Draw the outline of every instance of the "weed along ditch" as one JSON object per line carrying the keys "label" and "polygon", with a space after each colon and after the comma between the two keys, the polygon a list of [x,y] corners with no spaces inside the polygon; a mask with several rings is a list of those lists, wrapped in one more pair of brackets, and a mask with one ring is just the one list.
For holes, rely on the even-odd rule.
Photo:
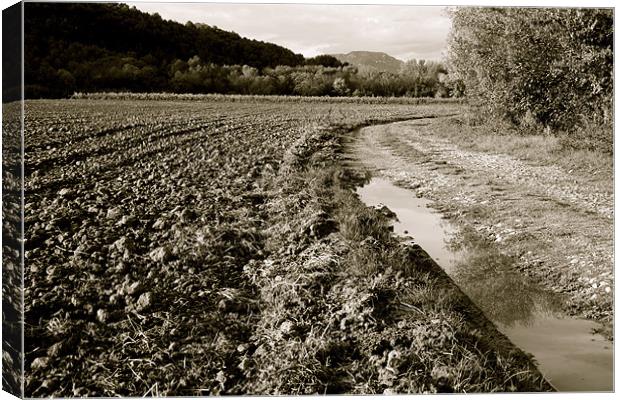
{"label": "weed along ditch", "polygon": [[[568,315],[564,310],[566,299],[562,294],[550,290],[535,281],[519,269],[515,258],[502,253],[497,246],[497,241],[482,238],[478,232],[454,219],[433,208],[436,203],[434,199],[425,198],[415,189],[419,186],[407,180],[406,170],[394,172],[398,165],[394,160],[390,166],[386,161],[380,168],[367,162],[363,157],[360,141],[364,139],[364,130],[374,128],[370,127],[353,132],[354,141],[347,146],[352,168],[370,171],[365,183],[355,189],[361,201],[367,206],[373,207],[391,219],[394,235],[409,246],[419,245],[447,274],[496,327],[516,346],[533,357],[540,371],[557,391],[613,391],[613,343],[595,331],[601,328],[599,323]],[[377,150],[387,152],[385,147]]]}

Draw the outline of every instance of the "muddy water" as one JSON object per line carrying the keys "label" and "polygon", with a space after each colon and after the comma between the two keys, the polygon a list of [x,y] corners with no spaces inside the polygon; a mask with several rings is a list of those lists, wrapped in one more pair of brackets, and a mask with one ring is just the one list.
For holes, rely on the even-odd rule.
{"label": "muddy water", "polygon": [[457,237],[454,241],[460,242],[460,249],[456,252],[449,242],[456,234],[456,229],[443,219],[439,213],[429,207],[430,200],[417,198],[413,192],[394,185],[388,179],[372,178],[370,182],[356,190],[362,201],[369,206],[386,206],[396,214],[398,221],[394,221],[394,232],[405,240],[419,244],[455,281],[513,343],[526,352],[533,354],[539,365],[539,369],[559,391],[583,391],[592,392],[613,390],[613,344],[591,331],[598,326],[589,321],[563,317],[559,312],[562,299],[532,283],[512,268],[513,260],[477,243],[468,243],[467,237]]}
{"label": "muddy water", "polygon": [[[404,237],[409,242],[417,243],[439,264],[448,269],[459,261],[458,255],[448,249],[446,245],[446,237],[455,233],[454,229],[437,213],[429,208],[430,200],[414,197],[411,191],[396,186],[386,179],[374,178],[367,184],[359,188],[357,192],[365,204],[373,206],[385,205],[392,211],[398,215],[398,220],[394,222],[394,232],[398,235]],[[436,236],[435,232],[443,232]],[[415,225],[410,223],[415,220]]]}

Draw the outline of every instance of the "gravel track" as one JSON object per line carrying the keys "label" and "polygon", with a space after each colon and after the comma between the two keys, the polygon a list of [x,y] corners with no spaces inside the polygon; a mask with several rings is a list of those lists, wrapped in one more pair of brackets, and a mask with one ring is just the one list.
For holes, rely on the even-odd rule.
{"label": "gravel track", "polygon": [[499,247],[501,251],[517,260],[516,267],[551,291],[568,296],[565,309],[568,314],[609,322],[612,318],[613,282],[613,181],[580,175],[553,165],[540,165],[504,154],[494,154],[465,150],[447,140],[433,134],[433,120],[427,119],[376,126],[363,129],[351,148],[354,158],[362,161],[365,166],[402,185],[413,189],[421,196],[435,200],[434,206],[450,217],[463,229],[474,230]]}

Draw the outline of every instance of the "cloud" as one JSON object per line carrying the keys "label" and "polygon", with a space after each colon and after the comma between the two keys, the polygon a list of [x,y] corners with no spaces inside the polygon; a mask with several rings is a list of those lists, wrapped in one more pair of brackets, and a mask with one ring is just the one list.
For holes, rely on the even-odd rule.
{"label": "cloud", "polygon": [[164,18],[184,23],[188,21],[204,23],[237,33],[244,37],[276,43],[308,57],[326,53],[345,53],[356,50],[382,51],[401,59],[420,58],[440,60],[445,49],[450,22],[442,7],[390,5],[320,5],[298,4],[248,4],[214,3],[141,3],[129,3],[142,11],[152,13],[157,12]]}

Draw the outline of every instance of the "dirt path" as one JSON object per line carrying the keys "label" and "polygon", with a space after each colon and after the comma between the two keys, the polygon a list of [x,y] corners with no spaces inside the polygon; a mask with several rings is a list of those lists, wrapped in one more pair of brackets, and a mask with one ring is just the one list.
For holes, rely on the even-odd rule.
{"label": "dirt path", "polygon": [[402,186],[414,189],[417,195],[435,200],[434,206],[455,222],[462,232],[472,232],[516,260],[516,268],[529,276],[549,290],[566,296],[565,313],[606,322],[612,321],[613,281],[613,182],[578,175],[555,166],[537,165],[503,154],[482,153],[465,150],[446,140],[433,135],[434,119],[421,119],[365,128],[361,130],[350,147],[351,156],[377,175],[383,176]]}

